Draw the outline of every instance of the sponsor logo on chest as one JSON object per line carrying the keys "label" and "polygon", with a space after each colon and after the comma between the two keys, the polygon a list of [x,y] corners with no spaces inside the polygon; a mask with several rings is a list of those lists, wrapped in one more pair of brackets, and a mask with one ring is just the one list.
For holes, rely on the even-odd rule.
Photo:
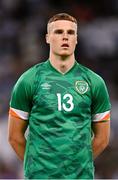
{"label": "sponsor logo on chest", "polygon": [[50,89],[51,87],[52,86],[48,83],[44,83],[42,84],[41,85],[42,89]]}

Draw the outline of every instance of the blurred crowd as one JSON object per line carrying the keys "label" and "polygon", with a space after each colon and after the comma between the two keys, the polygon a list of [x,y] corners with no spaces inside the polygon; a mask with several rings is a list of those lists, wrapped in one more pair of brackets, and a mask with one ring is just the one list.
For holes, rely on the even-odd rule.
{"label": "blurred crowd", "polygon": [[118,179],[118,152],[117,154],[118,146],[117,138],[118,133],[117,129],[118,125],[118,92],[118,74],[117,70],[118,66],[118,0],[95,0],[97,1],[89,0],[61,0],[57,1],[53,0],[0,0],[0,179],[8,179],[23,178],[22,171],[22,162],[19,161],[7,141],[7,122],[10,96],[13,86],[20,75],[28,68],[37,63],[44,61],[48,58],[48,46],[45,41],[46,28],[46,24],[49,18],[56,13],[65,12],[69,13],[77,18],[78,22],[78,43],[75,54],[76,56],[76,60],[82,64],[90,68],[104,78],[108,88],[112,104],[111,127],[111,137],[109,146],[95,162],[96,178],[105,179]]}

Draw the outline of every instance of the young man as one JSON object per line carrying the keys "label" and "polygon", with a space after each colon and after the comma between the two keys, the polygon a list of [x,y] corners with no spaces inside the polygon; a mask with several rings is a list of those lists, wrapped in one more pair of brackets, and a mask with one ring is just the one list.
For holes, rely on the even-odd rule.
{"label": "young man", "polygon": [[[22,75],[17,82],[13,90],[10,104],[9,119],[9,142],[21,160],[24,160],[24,174],[26,178],[33,179],[93,179],[94,175],[93,158],[96,158],[105,148],[109,142],[110,126],[110,104],[107,89],[102,78],[87,68],[76,62],[74,55],[75,48],[77,43],[77,22],[75,18],[65,13],[54,15],[48,22],[46,40],[50,47],[49,60],[43,63],[38,64],[31,68]],[[25,137],[25,132],[28,126],[29,130],[27,140]]]}

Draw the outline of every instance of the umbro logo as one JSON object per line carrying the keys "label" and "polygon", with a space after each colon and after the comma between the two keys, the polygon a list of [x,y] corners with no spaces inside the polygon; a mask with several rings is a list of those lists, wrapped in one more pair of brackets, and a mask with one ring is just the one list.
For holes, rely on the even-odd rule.
{"label": "umbro logo", "polygon": [[51,87],[52,86],[48,83],[44,83],[42,84],[41,85],[42,89],[50,89]]}

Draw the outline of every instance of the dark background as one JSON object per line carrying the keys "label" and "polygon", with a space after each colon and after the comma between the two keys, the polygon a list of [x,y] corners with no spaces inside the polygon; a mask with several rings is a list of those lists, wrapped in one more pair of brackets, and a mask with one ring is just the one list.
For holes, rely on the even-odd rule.
{"label": "dark background", "polygon": [[90,68],[103,77],[107,85],[112,105],[111,126],[111,134],[109,146],[107,148],[95,161],[96,174],[96,178],[105,179],[118,179],[118,129],[117,131],[118,125],[118,74],[118,0],[58,0],[60,1],[52,0],[0,0],[0,179],[9,178],[22,178],[22,162],[20,162],[11,148],[7,141],[7,123],[9,104],[11,91],[18,77],[26,70],[33,65],[42,61],[45,61],[48,57],[49,48],[45,41],[46,25],[49,18],[56,13],[66,12],[76,17],[78,21],[78,43],[75,54],[78,62]]}

